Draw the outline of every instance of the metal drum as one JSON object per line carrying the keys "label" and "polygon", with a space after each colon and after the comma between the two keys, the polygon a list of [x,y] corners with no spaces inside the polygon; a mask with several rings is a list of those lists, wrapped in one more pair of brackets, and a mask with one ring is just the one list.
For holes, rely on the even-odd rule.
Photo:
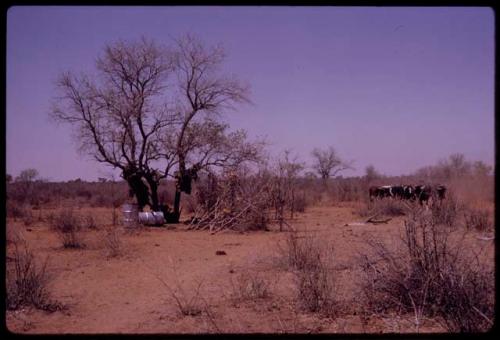
{"label": "metal drum", "polygon": [[164,217],[163,212],[139,212],[138,217],[139,222],[146,225],[158,225],[156,226],[162,225],[166,222]]}
{"label": "metal drum", "polygon": [[133,204],[127,203],[123,205],[123,225],[128,228],[133,228],[137,226],[138,220],[138,208],[137,204]]}

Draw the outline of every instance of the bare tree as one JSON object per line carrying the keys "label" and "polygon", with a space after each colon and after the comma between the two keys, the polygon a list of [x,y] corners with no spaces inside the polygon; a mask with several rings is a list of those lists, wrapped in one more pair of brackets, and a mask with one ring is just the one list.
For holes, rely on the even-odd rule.
{"label": "bare tree", "polygon": [[181,192],[191,193],[191,181],[197,179],[199,171],[214,166],[235,166],[246,160],[256,158],[258,151],[257,145],[245,142],[246,136],[244,132],[240,131],[230,134],[226,134],[228,126],[217,121],[221,114],[226,111],[234,108],[234,104],[248,102],[248,88],[233,77],[220,76],[220,67],[225,57],[223,49],[219,46],[207,48],[197,39],[190,35],[186,35],[177,41],[176,68],[180,95],[176,107],[178,114],[179,124],[173,133],[169,134],[164,144],[166,152],[170,157],[171,162],[167,165],[166,174],[174,165],[177,169],[174,175],[176,179],[176,189],[174,202],[173,219],[178,221],[180,210]]}
{"label": "bare tree", "polygon": [[30,168],[21,171],[19,175],[14,179],[15,185],[15,189],[13,193],[13,198],[15,198],[20,202],[24,204],[29,200],[35,202],[36,200],[33,194],[35,185],[35,182],[39,175],[38,171],[34,168]]}
{"label": "bare tree", "polygon": [[312,154],[314,159],[313,168],[326,183],[327,179],[336,175],[342,171],[349,169],[352,169],[351,162],[346,162],[341,159],[336,152],[334,148],[331,146],[324,150],[317,148],[313,149]]}
{"label": "bare tree", "polygon": [[15,179],[16,182],[32,182],[37,178],[39,174],[37,170],[32,168],[31,168],[21,171],[20,173]]}
{"label": "bare tree", "polygon": [[56,83],[61,95],[55,101],[51,115],[56,121],[71,124],[74,128],[80,151],[91,156],[97,161],[121,170],[123,178],[128,182],[131,195],[135,194],[141,211],[145,205],[150,205],[154,210],[158,210],[158,199],[157,190],[160,179],[167,176],[152,165],[163,157],[158,138],[175,118],[161,94],[166,89],[169,76],[173,74],[174,65],[169,57],[169,52],[151,41],[143,39],[138,42],[121,42],[106,46],[103,56],[97,58],[97,78],[91,79],[87,76],[76,76],[70,73],[63,73]]}
{"label": "bare tree", "polygon": [[[77,77],[69,73],[62,74],[57,84],[62,95],[56,100],[51,115],[57,122],[69,123],[73,125],[81,151],[92,156],[95,160],[121,170],[121,176],[128,182],[131,195],[135,194],[140,209],[147,205],[157,212],[161,208],[169,214],[171,223],[179,220],[181,192],[191,193],[191,181],[196,179],[200,170],[208,170],[212,167],[229,166],[257,158],[260,144],[247,142],[245,131],[229,132],[227,125],[218,120],[225,111],[232,109],[234,104],[248,101],[248,89],[234,78],[220,75],[220,66],[224,59],[223,49],[219,46],[207,48],[195,38],[188,35],[178,40],[174,48],[168,49],[146,39],[136,42],[120,42],[106,47],[104,54],[97,61],[97,76],[94,80],[86,76]],[[173,213],[165,206],[161,206],[157,196],[160,181],[168,177],[176,179],[176,189]]]}

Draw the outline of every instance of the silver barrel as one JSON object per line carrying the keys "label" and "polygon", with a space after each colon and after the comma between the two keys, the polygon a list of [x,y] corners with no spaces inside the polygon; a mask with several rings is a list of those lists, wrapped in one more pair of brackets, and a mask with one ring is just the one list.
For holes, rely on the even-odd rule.
{"label": "silver barrel", "polygon": [[128,228],[132,228],[137,226],[138,220],[138,208],[137,204],[136,204],[127,203],[123,205],[123,225]]}
{"label": "silver barrel", "polygon": [[162,225],[165,223],[165,219],[163,213],[164,212],[139,212],[138,217],[139,222],[146,225]]}

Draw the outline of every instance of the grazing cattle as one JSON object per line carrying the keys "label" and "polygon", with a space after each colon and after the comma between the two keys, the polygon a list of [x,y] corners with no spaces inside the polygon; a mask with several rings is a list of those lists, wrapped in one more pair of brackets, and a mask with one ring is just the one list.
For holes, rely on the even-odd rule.
{"label": "grazing cattle", "polygon": [[409,200],[416,200],[415,189],[412,185],[406,185],[404,186],[403,187],[403,198]]}
{"label": "grazing cattle", "polygon": [[428,185],[419,185],[415,187],[415,193],[416,197],[421,205],[425,202],[426,203],[428,203],[429,198],[432,196],[432,187]]}
{"label": "grazing cattle", "polygon": [[381,198],[390,197],[409,200],[413,201],[418,199],[420,204],[427,203],[431,197],[439,198],[437,199],[442,200],[446,197],[445,196],[447,188],[443,185],[439,185],[435,187],[428,185],[419,185],[415,186],[409,185],[389,186],[387,185],[385,186],[373,186],[369,188],[369,193],[370,201],[373,201],[374,198]]}
{"label": "grazing cattle", "polygon": [[374,196],[375,197],[381,198],[388,197],[394,197],[394,194],[391,186],[379,186],[377,187],[373,186],[369,188],[369,193],[370,201],[373,201]]}
{"label": "grazing cattle", "polygon": [[441,200],[443,200],[445,197],[447,189],[444,185],[439,185],[436,187],[437,197]]}
{"label": "grazing cattle", "polygon": [[397,198],[402,199],[404,198],[404,187],[401,185],[397,186],[392,186],[392,190],[393,196]]}

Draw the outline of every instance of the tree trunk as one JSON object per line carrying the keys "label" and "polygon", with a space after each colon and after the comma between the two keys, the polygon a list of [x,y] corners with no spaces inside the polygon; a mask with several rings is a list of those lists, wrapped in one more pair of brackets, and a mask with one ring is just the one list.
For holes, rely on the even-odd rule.
{"label": "tree trunk", "polygon": [[158,185],[157,181],[149,176],[146,176],[146,181],[147,181],[150,188],[151,206],[150,206],[152,211],[159,211],[158,187]]}
{"label": "tree trunk", "polygon": [[178,223],[180,218],[180,206],[181,192],[179,188],[177,186],[176,188],[174,202],[174,209],[172,218],[172,223]]}

